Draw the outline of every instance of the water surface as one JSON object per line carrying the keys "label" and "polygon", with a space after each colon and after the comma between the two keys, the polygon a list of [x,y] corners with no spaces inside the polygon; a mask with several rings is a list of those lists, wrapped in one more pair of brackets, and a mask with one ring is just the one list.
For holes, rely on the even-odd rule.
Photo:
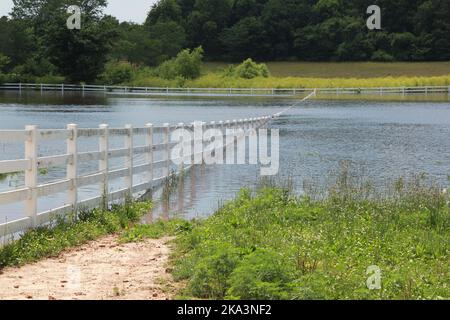
{"label": "water surface", "polygon": [[[450,102],[414,102],[324,101],[307,101],[297,106],[281,117],[271,122],[269,127],[280,129],[280,172],[276,178],[283,180],[290,178],[299,192],[306,182],[327,183],[327,176],[336,171],[342,161],[351,161],[354,166],[362,168],[367,176],[376,184],[382,185],[396,177],[423,172],[443,185],[448,185],[450,172]],[[291,99],[269,98],[216,98],[212,99],[192,98],[151,98],[109,96],[102,94],[88,94],[84,96],[77,94],[46,93],[42,96],[38,93],[0,92],[0,129],[23,129],[25,125],[35,124],[42,128],[65,128],[67,123],[76,123],[81,127],[95,128],[102,123],[107,123],[112,127],[123,127],[126,123],[140,128],[147,123],[155,124],[220,120],[228,120],[261,116],[275,113],[296,102]],[[173,198],[169,208],[170,213],[179,212],[189,217],[210,215],[223,201],[230,200],[241,187],[255,187],[259,179],[259,168],[255,165],[234,165],[230,166],[199,166],[186,175],[184,182],[178,186],[177,193],[184,195]],[[0,143],[0,160],[19,158],[23,157],[23,146]],[[0,221],[21,216],[22,205],[0,206]],[[39,211],[45,210],[64,203],[66,196],[62,193],[39,201]],[[65,143],[43,143],[39,150],[40,155],[65,153]],[[52,168],[47,174],[40,177],[40,182],[51,181],[65,176],[65,168]],[[24,181],[19,175],[0,182],[0,191],[20,186]],[[79,144],[82,151],[97,150],[97,141],[87,139]],[[95,187],[80,190],[81,198],[91,197],[98,191]],[[85,172],[95,172],[97,163],[86,164]],[[118,140],[111,143],[119,148],[122,141]],[[116,162],[112,166],[120,167],[122,163]]]}

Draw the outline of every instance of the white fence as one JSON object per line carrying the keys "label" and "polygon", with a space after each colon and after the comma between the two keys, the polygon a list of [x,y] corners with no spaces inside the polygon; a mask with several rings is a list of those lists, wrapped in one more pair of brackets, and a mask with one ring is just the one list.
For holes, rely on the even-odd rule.
{"label": "white fence", "polygon": [[[48,91],[73,92],[102,92],[116,94],[135,94],[165,96],[279,96],[294,96],[306,93],[311,92],[312,88],[180,88],[158,87],[136,87],[122,86],[100,85],[80,85],[58,84],[37,84],[15,83],[0,84],[0,90],[16,90],[14,91],[30,90],[43,92]],[[420,94],[443,93],[450,93],[450,86],[417,86],[413,87],[389,87],[345,88],[316,88],[318,94],[378,94],[382,95],[391,94]]]}
{"label": "white fence", "polygon": [[[172,130],[183,128],[193,129],[193,124],[187,125],[182,124],[157,126],[149,124],[141,128],[134,128],[129,125],[124,128],[110,128],[105,124],[90,129],[80,128],[75,124],[69,124],[66,129],[47,130],[39,129],[35,126],[26,126],[25,130],[0,130],[0,142],[24,143],[25,159],[4,160],[0,162],[0,174],[5,174],[17,172],[25,172],[25,186],[0,193],[0,205],[21,202],[25,202],[24,218],[0,224],[0,237],[11,235],[24,230],[46,224],[52,221],[57,217],[70,212],[76,212],[80,208],[89,209],[101,206],[107,206],[111,203],[123,200],[127,197],[150,190],[178,171],[170,170],[171,161],[176,160],[171,157],[171,148],[175,145],[169,138]],[[223,130],[241,128],[247,131],[264,126],[273,116],[266,116],[250,119],[204,123],[205,129],[216,128]],[[38,198],[67,191],[66,205],[43,212],[38,212]],[[64,154],[41,157],[38,156],[38,146],[42,141],[64,140],[68,151]],[[58,166],[66,167],[66,178],[54,182],[43,184],[38,184],[38,178],[39,170]],[[78,200],[78,191],[80,187],[97,184],[100,190],[106,190],[101,195],[82,201]],[[98,151],[79,152],[79,138],[98,139]],[[79,175],[80,168],[84,162],[98,161],[98,170],[95,174]],[[109,192],[109,181],[123,177],[126,187],[113,192]],[[111,149],[109,140],[111,136],[123,138],[123,148]],[[110,170],[110,161],[114,158],[124,158],[122,169]],[[144,164],[134,165],[133,160],[136,155],[142,155],[146,158]],[[145,182],[137,184],[132,180],[134,175],[145,175]],[[138,136],[146,142],[142,145],[135,146],[134,142]],[[154,176],[157,168],[163,173],[159,177]],[[161,143],[156,143],[154,137],[158,133]],[[160,160],[156,161],[154,155],[158,153]],[[195,154],[191,153],[191,162]]]}

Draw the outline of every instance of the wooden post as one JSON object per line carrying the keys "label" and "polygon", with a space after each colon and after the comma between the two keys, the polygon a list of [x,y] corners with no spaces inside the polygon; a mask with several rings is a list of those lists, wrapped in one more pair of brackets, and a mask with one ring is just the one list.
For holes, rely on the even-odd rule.
{"label": "wooden post", "polygon": [[75,124],[67,124],[67,129],[71,131],[69,137],[67,140],[67,154],[72,157],[67,165],[66,173],[67,177],[70,181],[70,186],[68,191],[67,200],[72,207],[75,218],[77,218],[78,191],[77,180],[77,135],[78,137],[77,128],[78,126]]}
{"label": "wooden post", "polygon": [[29,196],[25,203],[25,212],[27,216],[31,219],[30,226],[34,229],[37,225],[37,190],[36,190],[38,183],[37,156],[37,147],[38,143],[37,138],[38,133],[37,126],[33,125],[25,126],[25,129],[28,133],[29,136],[25,142],[25,158],[29,160],[29,168],[25,172],[25,185],[29,190]]}
{"label": "wooden post", "polygon": [[145,155],[145,157],[146,161],[149,166],[147,177],[148,182],[152,182],[154,177],[153,172],[153,164],[154,160],[153,153],[153,126],[150,122],[144,126],[147,128],[147,133],[145,137],[145,145],[149,148]]}
{"label": "wooden post", "polygon": [[164,123],[163,126],[163,139],[162,143],[165,144],[164,149],[164,159],[166,162],[165,166],[163,168],[163,177],[168,177],[170,172],[170,152],[169,141],[170,127],[169,123]]}
{"label": "wooden post", "polygon": [[103,173],[103,178],[100,184],[100,190],[102,194],[103,200],[103,209],[108,209],[109,205],[109,184],[108,180],[109,170],[109,161],[108,157],[109,153],[109,128],[108,124],[102,124],[98,127],[102,130],[101,131],[99,139],[99,151],[101,154],[99,162],[99,171]]}
{"label": "wooden post", "polygon": [[133,129],[132,125],[127,125],[126,124],[125,129],[127,129],[127,133],[125,137],[125,148],[128,150],[127,155],[125,158],[125,167],[128,168],[128,173],[126,177],[125,175],[125,183],[127,190],[128,188],[129,197],[131,198],[133,194],[133,156],[134,152],[133,147]]}

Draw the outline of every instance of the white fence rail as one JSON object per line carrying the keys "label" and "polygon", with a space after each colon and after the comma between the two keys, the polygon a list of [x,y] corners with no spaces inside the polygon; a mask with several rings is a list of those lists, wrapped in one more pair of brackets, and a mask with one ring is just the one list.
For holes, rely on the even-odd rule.
{"label": "white fence rail", "polygon": [[[0,85],[0,90],[8,90],[21,91],[30,90],[43,92],[48,91],[73,92],[102,92],[116,94],[136,94],[166,96],[269,96],[294,96],[306,93],[311,92],[312,88],[180,88],[158,87],[137,87],[123,86],[101,85],[82,85],[60,84],[40,84],[18,83],[6,83]],[[404,94],[450,93],[450,86],[416,86],[414,87],[383,87],[339,88],[316,88],[318,94]]]}
{"label": "white fence rail", "polygon": [[[69,124],[66,129],[49,130],[39,129],[35,126],[26,126],[25,130],[0,130],[0,143],[23,143],[25,158],[0,161],[0,174],[5,174],[19,172],[25,172],[25,186],[8,191],[0,192],[0,205],[21,202],[25,202],[24,218],[0,224],[0,237],[4,237],[51,222],[57,217],[72,212],[76,212],[80,208],[89,209],[101,206],[105,206],[142,192],[150,190],[178,171],[170,170],[171,161],[176,159],[171,158],[171,149],[176,143],[170,142],[169,137],[171,131],[180,128],[192,129],[194,124],[186,125],[182,124],[175,125],[165,124],[159,127],[149,124],[141,128],[134,128],[129,125],[124,128],[110,128],[105,123],[97,128],[80,128],[75,124]],[[265,125],[273,116],[265,116],[250,119],[214,122],[204,124],[204,128],[233,129],[242,128],[248,131]],[[68,152],[62,154],[42,157],[38,156],[38,144],[50,140],[64,140]],[[50,195],[63,192],[67,192],[66,204],[62,206],[43,212],[38,212],[38,199]],[[50,183],[38,184],[39,169],[61,166],[66,167],[66,177]],[[80,187],[97,184],[100,190],[104,190],[101,195],[82,201],[78,200],[78,191]],[[79,152],[79,138],[98,139],[98,150],[87,152]],[[80,169],[87,161],[98,161],[98,172],[86,175],[79,175]],[[110,193],[109,183],[116,178],[123,178],[125,182],[125,187]],[[123,148],[112,149],[109,140],[110,136],[123,137]],[[110,160],[115,158],[123,158],[123,165],[120,169],[110,170]],[[134,165],[133,160],[136,155],[143,155],[145,160],[144,164]],[[136,175],[141,175],[146,178],[144,183],[135,183],[132,178]],[[142,145],[134,145],[137,136],[146,142]],[[163,142],[157,143],[153,137],[158,134]],[[155,172],[158,168],[163,174],[155,178]],[[194,152],[190,154],[191,162],[190,168],[193,163]],[[159,160],[155,161],[154,155],[159,152]]]}

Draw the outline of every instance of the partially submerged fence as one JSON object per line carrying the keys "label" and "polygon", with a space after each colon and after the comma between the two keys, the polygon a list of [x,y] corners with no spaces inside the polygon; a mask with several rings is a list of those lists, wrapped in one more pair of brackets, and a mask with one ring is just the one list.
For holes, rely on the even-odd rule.
{"label": "partially submerged fence", "polygon": [[[161,126],[147,125],[141,128],[134,128],[129,125],[124,128],[110,128],[105,123],[97,128],[80,128],[75,124],[69,124],[66,129],[56,129],[52,130],[40,129],[36,126],[26,126],[25,130],[0,130],[0,142],[24,144],[24,159],[0,160],[0,174],[24,172],[24,186],[11,190],[0,192],[0,205],[21,202],[25,203],[24,217],[0,224],[0,238],[34,227],[44,225],[63,215],[81,209],[89,209],[101,206],[108,207],[111,203],[122,201],[128,197],[153,189],[169,177],[189,168],[192,164],[186,167],[171,169],[171,162],[175,161],[171,154],[171,149],[176,143],[170,141],[170,135],[173,130],[182,128],[193,129],[193,124],[185,125],[181,123],[177,125],[165,124]],[[203,124],[204,129],[217,128],[224,132],[228,129],[243,129],[247,133],[266,124],[274,116],[265,116],[250,119],[214,122]],[[65,205],[42,212],[38,212],[38,199],[60,192],[67,192]],[[66,169],[65,177],[49,183],[38,184],[39,170],[60,166]],[[66,154],[39,156],[39,144],[48,141],[59,141],[65,144]],[[80,201],[78,194],[79,187],[97,185],[102,192],[94,197]],[[84,138],[96,140],[97,149],[81,152],[79,140]],[[98,161],[98,170],[89,174],[80,174],[83,163]],[[124,185],[120,190],[110,191],[109,185],[113,179],[123,179]],[[112,149],[109,139],[113,137],[123,139],[121,148]],[[121,168],[114,170],[110,168],[112,159],[123,159]],[[135,164],[134,160],[137,155],[143,156],[145,163]],[[144,182],[137,183],[133,180],[136,175],[145,176]],[[196,150],[191,148],[190,163],[192,163]],[[135,146],[138,137],[145,143]],[[225,148],[227,143],[223,142],[221,147]]]}
{"label": "partially submerged fence", "polygon": [[[81,85],[59,84],[39,84],[17,83],[6,83],[0,85],[0,90],[6,90],[23,91],[30,90],[43,92],[47,91],[72,92],[101,92],[113,94],[129,94],[163,96],[265,96],[263,97],[272,96],[278,97],[285,96],[295,96],[311,92],[312,88],[180,88],[158,87],[137,87],[123,86],[101,85]],[[450,93],[450,86],[416,86],[412,87],[378,87],[356,88],[316,88],[318,94],[377,94],[381,95],[396,94],[421,94],[444,93]]]}

